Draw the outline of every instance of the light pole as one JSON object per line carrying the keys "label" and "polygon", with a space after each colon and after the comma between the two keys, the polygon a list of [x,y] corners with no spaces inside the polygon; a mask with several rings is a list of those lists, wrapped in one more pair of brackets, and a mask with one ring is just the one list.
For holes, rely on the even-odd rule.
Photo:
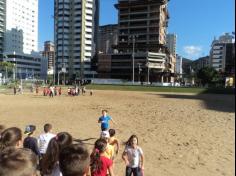
{"label": "light pole", "polygon": [[138,66],[139,72],[138,70],[139,76],[139,83],[140,81],[140,74],[142,70],[141,66],[140,68],[141,64],[142,63],[138,63],[137,62]]}
{"label": "light pole", "polygon": [[147,75],[148,73],[147,80],[147,84],[149,84],[149,71],[150,73],[149,68],[149,62],[146,63],[146,64],[148,71]]}
{"label": "light pole", "polygon": [[58,81],[57,85],[59,85],[59,76],[61,72],[62,74],[62,71],[59,71],[58,74]]}
{"label": "light pole", "polygon": [[137,35],[131,35],[130,37],[132,40],[133,47],[132,54],[132,82],[134,85],[134,61],[135,57],[134,59],[135,55],[135,38],[139,36]]}

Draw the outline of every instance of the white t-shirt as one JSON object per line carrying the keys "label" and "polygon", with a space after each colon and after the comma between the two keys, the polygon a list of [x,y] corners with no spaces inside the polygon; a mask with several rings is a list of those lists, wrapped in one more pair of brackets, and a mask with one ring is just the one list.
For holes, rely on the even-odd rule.
{"label": "white t-shirt", "polygon": [[135,149],[131,147],[127,146],[125,149],[125,153],[127,154],[129,163],[129,167],[134,168],[140,167],[139,166],[140,162],[140,158],[142,154],[143,156],[143,152],[141,148],[139,147],[138,147]]}
{"label": "white t-shirt", "polygon": [[38,143],[39,149],[41,154],[45,154],[49,143],[52,138],[56,136],[55,134],[49,133],[43,133],[45,134],[41,134],[38,139]]}

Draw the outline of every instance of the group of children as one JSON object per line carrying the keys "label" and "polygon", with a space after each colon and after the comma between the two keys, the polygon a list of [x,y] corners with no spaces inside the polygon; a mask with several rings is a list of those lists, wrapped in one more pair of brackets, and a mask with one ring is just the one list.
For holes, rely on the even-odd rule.
{"label": "group of children", "polygon": [[[106,110],[102,110],[102,116],[98,119],[98,123],[101,123],[101,138],[99,139],[95,142],[95,146],[91,159],[91,171],[95,170],[95,174],[96,173],[101,170],[104,174],[106,170],[110,176],[114,176],[113,167],[113,162],[116,155],[118,155],[120,146],[118,139],[115,136],[115,131],[114,129],[110,129],[109,125],[109,121],[112,121],[115,125],[116,123],[107,113],[109,112]],[[132,135],[125,144],[125,148],[123,153],[122,154],[122,159],[124,160],[126,167],[125,175],[128,176],[144,176],[144,155],[142,149],[138,145],[138,138],[136,135]],[[106,176],[106,174],[96,175],[96,174],[93,176]],[[98,162],[99,164],[100,162],[100,168],[99,166]],[[92,168],[97,168],[95,169]]]}
{"label": "group of children", "polygon": [[[48,87],[44,87],[43,90],[43,95],[46,96],[52,97],[55,96],[59,95],[59,97],[62,93],[62,88],[60,87],[55,87],[57,86],[53,87],[55,86],[52,86]],[[40,93],[38,92],[40,91],[36,89],[36,94]]]}
{"label": "group of children", "polygon": [[[33,125],[26,126],[24,134],[28,136],[22,142],[23,136],[22,132],[19,128],[15,127],[4,129],[4,127],[0,125],[0,176],[11,176],[15,175],[20,176],[36,176],[38,172],[42,176],[88,176],[89,172],[93,176],[116,176],[113,169],[114,165],[114,159],[119,155],[120,145],[118,139],[115,137],[116,131],[109,128],[109,121],[112,121],[116,124],[112,118],[107,115],[107,110],[102,110],[102,115],[98,121],[101,125],[101,129],[100,138],[96,140],[91,155],[87,147],[82,143],[74,145],[72,135],[66,132],[61,132],[57,134],[52,134],[52,124],[44,124],[44,133],[37,138],[34,137],[34,133],[37,127]],[[125,144],[125,148],[121,158],[124,160],[126,167],[126,176],[143,176],[144,162],[144,157],[142,149],[138,145],[138,137],[133,134]]]}

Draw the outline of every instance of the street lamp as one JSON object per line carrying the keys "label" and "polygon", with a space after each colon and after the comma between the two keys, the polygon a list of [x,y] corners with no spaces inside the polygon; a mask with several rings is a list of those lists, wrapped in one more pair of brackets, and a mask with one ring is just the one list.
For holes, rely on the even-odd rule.
{"label": "street lamp", "polygon": [[140,66],[141,66],[141,63],[137,63],[138,65],[138,67],[139,71],[138,69],[139,77],[139,83],[140,81],[140,76],[142,69]]}
{"label": "street lamp", "polygon": [[135,38],[139,36],[137,35],[130,35],[132,36],[128,37],[132,39],[133,46],[132,57],[132,71],[133,69],[132,76],[132,82],[134,85],[134,64],[135,50]]}
{"label": "street lamp", "polygon": [[149,71],[150,73],[149,68],[149,64],[151,63],[147,62],[146,65],[148,69],[147,84],[149,84],[149,73],[150,75]]}

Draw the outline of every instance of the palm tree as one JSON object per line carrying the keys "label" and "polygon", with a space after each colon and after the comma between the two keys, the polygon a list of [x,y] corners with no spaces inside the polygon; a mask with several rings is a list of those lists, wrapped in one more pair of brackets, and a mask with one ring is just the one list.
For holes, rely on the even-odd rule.
{"label": "palm tree", "polygon": [[14,63],[3,61],[4,62],[0,62],[0,70],[5,70],[5,77],[8,78],[8,74],[9,70],[13,70],[15,67]]}

